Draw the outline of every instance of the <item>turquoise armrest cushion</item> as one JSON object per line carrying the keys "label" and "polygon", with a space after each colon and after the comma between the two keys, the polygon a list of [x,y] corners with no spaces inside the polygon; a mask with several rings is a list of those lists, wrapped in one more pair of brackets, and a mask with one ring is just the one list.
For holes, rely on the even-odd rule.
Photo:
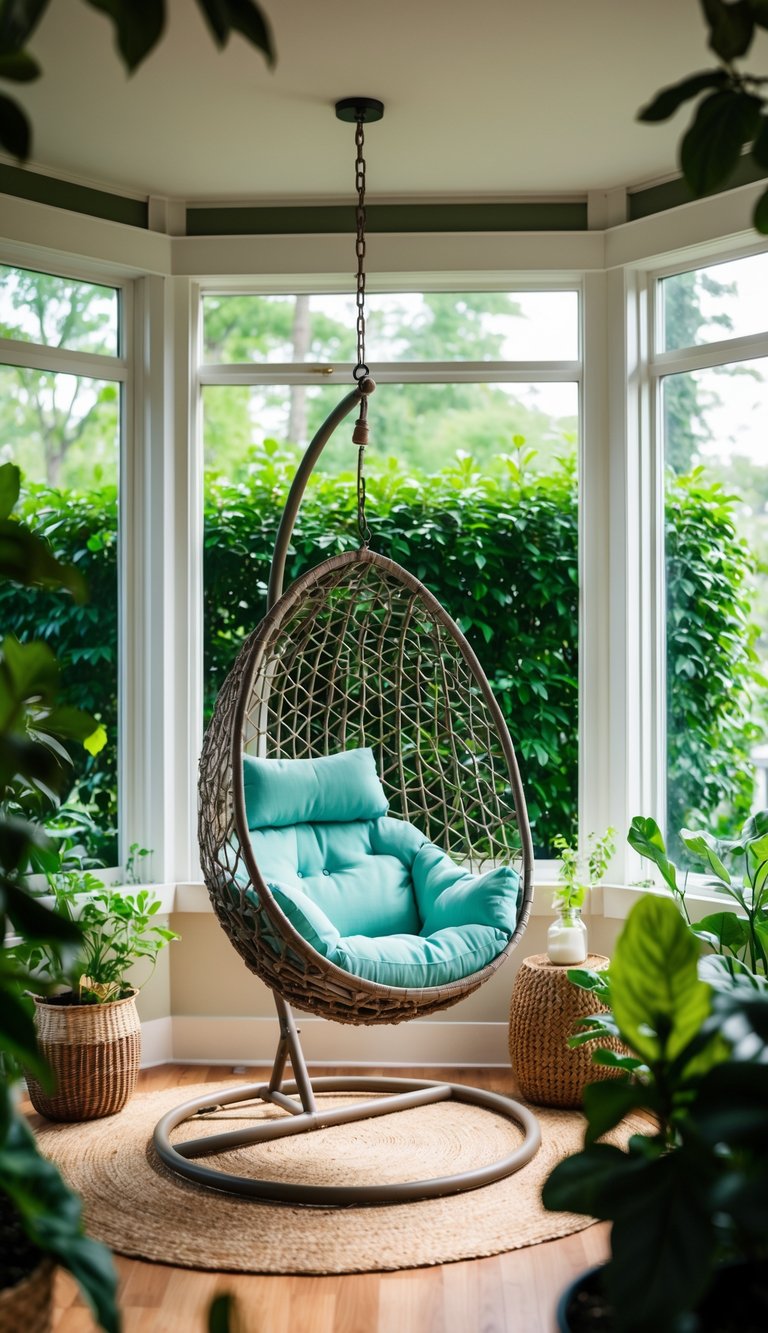
{"label": "turquoise armrest cushion", "polygon": [[373,753],[370,748],[359,748],[332,755],[306,759],[269,759],[246,755],[244,759],[244,792],[247,822],[250,829],[281,827],[313,822],[344,822],[375,819],[386,814],[388,803],[377,774]]}
{"label": "turquoise armrest cushion", "polygon": [[299,934],[316,950],[325,957],[332,957],[336,952],[340,939],[339,932],[321,909],[305,894],[298,890],[270,882],[269,887],[278,906]]}
{"label": "turquoise armrest cushion", "polygon": [[504,931],[510,936],[514,933],[519,915],[522,886],[520,875],[511,867],[497,867],[477,876],[456,865],[447,854],[435,845],[425,841],[417,854],[413,864],[414,888],[423,924],[420,932],[427,936],[447,927],[462,927],[473,924],[488,926]]}

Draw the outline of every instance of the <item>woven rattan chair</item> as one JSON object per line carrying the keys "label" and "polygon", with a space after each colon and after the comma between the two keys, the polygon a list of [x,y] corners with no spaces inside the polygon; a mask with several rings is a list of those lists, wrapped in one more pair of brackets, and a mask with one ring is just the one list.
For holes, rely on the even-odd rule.
{"label": "woven rattan chair", "polygon": [[[411,573],[366,547],[330,558],[302,576],[281,596],[285,560],[305,484],[334,427],[370,391],[366,382],[345,398],[309,445],[288,498],[273,558],[267,616],[246,641],[219,695],[201,756],[199,834],[203,871],[218,919],[246,965],[273,989],[282,1032],[270,1085],[235,1088],[215,1100],[221,1106],[261,1097],[290,1113],[234,1132],[172,1144],[170,1130],[211,1103],[190,1102],[167,1115],[156,1129],[155,1145],[166,1164],[201,1183],[247,1195],[308,1203],[342,1203],[417,1198],[471,1188],[510,1173],[532,1157],[538,1145],[538,1127],[528,1111],[510,1100],[459,1085],[406,1080],[309,1080],[289,1005],[350,1025],[401,1022],[455,1004],[484,983],[503,961],[524,930],[530,912],[532,845],[517,763],[507,727],[473,650],[441,605]],[[283,914],[255,859],[246,816],[243,785],[244,755],[297,759],[333,754],[358,746],[372,748],[392,814],[410,822],[457,860],[475,871],[502,862],[519,870],[522,902],[514,935],[490,964],[458,981],[419,989],[383,985],[344,971],[315,950]],[[197,1162],[196,1157],[324,1125],[376,1115],[448,1097],[483,1105],[522,1124],[526,1136],[522,1149],[482,1170],[436,1180],[380,1186],[311,1187],[233,1176]],[[371,1090],[391,1097],[331,1110],[319,1110],[312,1089],[327,1092]],[[296,1082],[283,1086],[283,1073],[290,1057]]]}

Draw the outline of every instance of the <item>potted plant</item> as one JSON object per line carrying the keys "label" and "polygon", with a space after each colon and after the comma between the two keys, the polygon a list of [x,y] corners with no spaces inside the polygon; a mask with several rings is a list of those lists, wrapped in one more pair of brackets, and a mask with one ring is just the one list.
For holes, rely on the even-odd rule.
{"label": "potted plant", "polygon": [[[57,662],[44,643],[21,643],[7,637],[0,646],[0,1326],[9,1329],[42,1330],[49,1328],[54,1264],[60,1263],[75,1275],[103,1330],[119,1333],[115,1275],[110,1251],[84,1234],[80,1200],[66,1185],[54,1165],[41,1156],[16,1100],[16,1062],[24,1062],[43,1083],[49,1076],[37,1049],[33,1022],[18,995],[29,979],[4,943],[11,930],[20,938],[45,944],[64,962],[79,942],[79,928],[30,895],[23,877],[34,851],[46,845],[38,820],[40,809],[54,800],[65,784],[67,755],[61,740],[78,740],[95,750],[104,739],[93,719],[57,704]],[[45,544],[12,518],[21,483],[18,469],[9,463],[0,467],[0,576],[28,585],[60,586],[82,596],[82,583],[76,572],[60,566]]]}
{"label": "potted plant", "polygon": [[679,836],[691,859],[700,865],[705,876],[705,886],[730,899],[732,905],[726,910],[709,914],[693,924],[686,901],[689,872],[682,872],[669,860],[661,830],[652,818],[634,817],[628,835],[628,843],[643,857],[655,864],[689,928],[712,948],[713,953],[702,961],[703,973],[713,984],[726,984],[735,977],[765,976],[768,971],[768,809],[751,815],[736,838],[717,838],[705,830],[682,829]]}
{"label": "potted plant", "polygon": [[554,892],[552,906],[558,914],[548,929],[547,951],[550,962],[561,965],[574,965],[585,961],[588,953],[587,929],[581,914],[587,890],[602,879],[615,849],[615,830],[609,827],[601,837],[593,833],[589,835],[586,862],[579,856],[578,850],[561,835],[554,838],[553,845],[560,855],[559,883]]}
{"label": "potted plant", "polygon": [[26,1074],[29,1094],[35,1108],[50,1119],[76,1121],[97,1118],[119,1112],[133,1092],[140,1065],[141,1029],[136,1003],[138,988],[128,977],[129,970],[140,961],[154,967],[160,949],[178,936],[155,920],[162,903],[146,887],[132,893],[105,885],[90,872],[67,872],[47,875],[58,915],[79,925],[80,939],[75,960],[62,962],[60,954],[44,942],[22,941],[13,951],[13,956],[29,975],[45,978],[47,990],[54,986],[56,994],[34,995],[37,1046],[55,1078],[55,1088],[45,1087],[31,1070]]}
{"label": "potted plant", "polygon": [[[698,976],[700,944],[670,899],[650,894],[633,907],[612,957],[609,993],[612,1015],[591,1018],[593,1035],[602,1022],[608,1035],[618,1034],[629,1052],[597,1051],[594,1058],[621,1071],[619,1079],[587,1085],[583,1096],[587,1125],[584,1150],[558,1164],[543,1187],[544,1206],[612,1221],[611,1258],[601,1271],[580,1278],[561,1303],[560,1329],[572,1333],[732,1333],[755,1333],[768,1327],[768,992],[738,977],[728,989],[716,989]],[[625,1150],[599,1142],[601,1136],[637,1111],[649,1113],[648,1135],[633,1135]]]}

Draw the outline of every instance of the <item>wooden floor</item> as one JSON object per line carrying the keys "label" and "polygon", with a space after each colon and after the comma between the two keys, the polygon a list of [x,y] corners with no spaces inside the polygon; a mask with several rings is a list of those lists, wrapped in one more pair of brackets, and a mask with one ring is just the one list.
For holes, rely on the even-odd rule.
{"label": "wooden floor", "polygon": [[[489,1258],[392,1273],[320,1277],[300,1277],[212,1274],[116,1257],[124,1333],[206,1333],[206,1311],[215,1293],[230,1292],[236,1297],[239,1313],[238,1333],[556,1333],[555,1308],[559,1291],[582,1269],[606,1258],[608,1226],[599,1224],[570,1237]],[[96,1328],[68,1274],[58,1274],[54,1333],[95,1333]],[[168,1065],[142,1073],[140,1086],[144,1091],[231,1078],[231,1068]],[[448,1079],[508,1093],[514,1092],[509,1072],[502,1070],[364,1071]],[[318,1071],[324,1074],[352,1072],[341,1068]],[[248,1077],[260,1078],[266,1071],[248,1070]]]}

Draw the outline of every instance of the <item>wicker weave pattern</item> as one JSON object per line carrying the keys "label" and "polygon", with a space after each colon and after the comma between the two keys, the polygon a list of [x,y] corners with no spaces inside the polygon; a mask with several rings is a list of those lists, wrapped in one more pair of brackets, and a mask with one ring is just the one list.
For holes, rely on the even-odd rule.
{"label": "wicker weave pattern", "polygon": [[140,1065],[141,1051],[141,1029],[134,994],[122,1000],[100,1005],[55,1005],[36,999],[36,1023],[40,1053],[53,1069],[56,1080],[56,1091],[47,1093],[32,1075],[27,1076],[30,1097],[36,1109],[51,1120],[80,1121],[111,1115],[123,1108],[134,1089]]}
{"label": "wicker weave pattern", "polygon": [[[583,1089],[587,1083],[621,1075],[621,1071],[592,1064],[593,1041],[575,1049],[568,1048],[568,1038],[573,1035],[576,1020],[597,1012],[607,1012],[606,1007],[591,993],[574,986],[568,979],[566,967],[552,964],[546,954],[531,956],[523,960],[514,984],[510,1007],[509,1044],[510,1059],[522,1098],[540,1105],[571,1108],[581,1106]],[[582,966],[596,970],[607,966],[609,959],[600,955],[590,955]],[[602,1043],[620,1052],[621,1044],[606,1041]]]}
{"label": "wicker weave pattern", "polygon": [[425,990],[389,988],[348,975],[311,949],[280,913],[253,859],[245,815],[242,786],[242,753],[301,758],[364,745],[372,747],[393,815],[410,820],[457,859],[479,869],[495,860],[518,865],[525,893],[516,937],[522,932],[530,910],[530,838],[518,770],[506,725],[471,648],[439,604],[414,577],[386,558],[365,550],[334,557],[296,581],[246,642],[221,692],[204,743],[200,768],[200,842],[203,871],[219,919],[248,966],[289,1002],[345,1023],[397,1022],[444,1007],[476,989],[499,964],[507,951],[486,968],[463,981]]}
{"label": "wicker weave pattern", "polygon": [[52,1326],[54,1262],[46,1257],[28,1276],[12,1287],[0,1289],[0,1333],[49,1333]]}

